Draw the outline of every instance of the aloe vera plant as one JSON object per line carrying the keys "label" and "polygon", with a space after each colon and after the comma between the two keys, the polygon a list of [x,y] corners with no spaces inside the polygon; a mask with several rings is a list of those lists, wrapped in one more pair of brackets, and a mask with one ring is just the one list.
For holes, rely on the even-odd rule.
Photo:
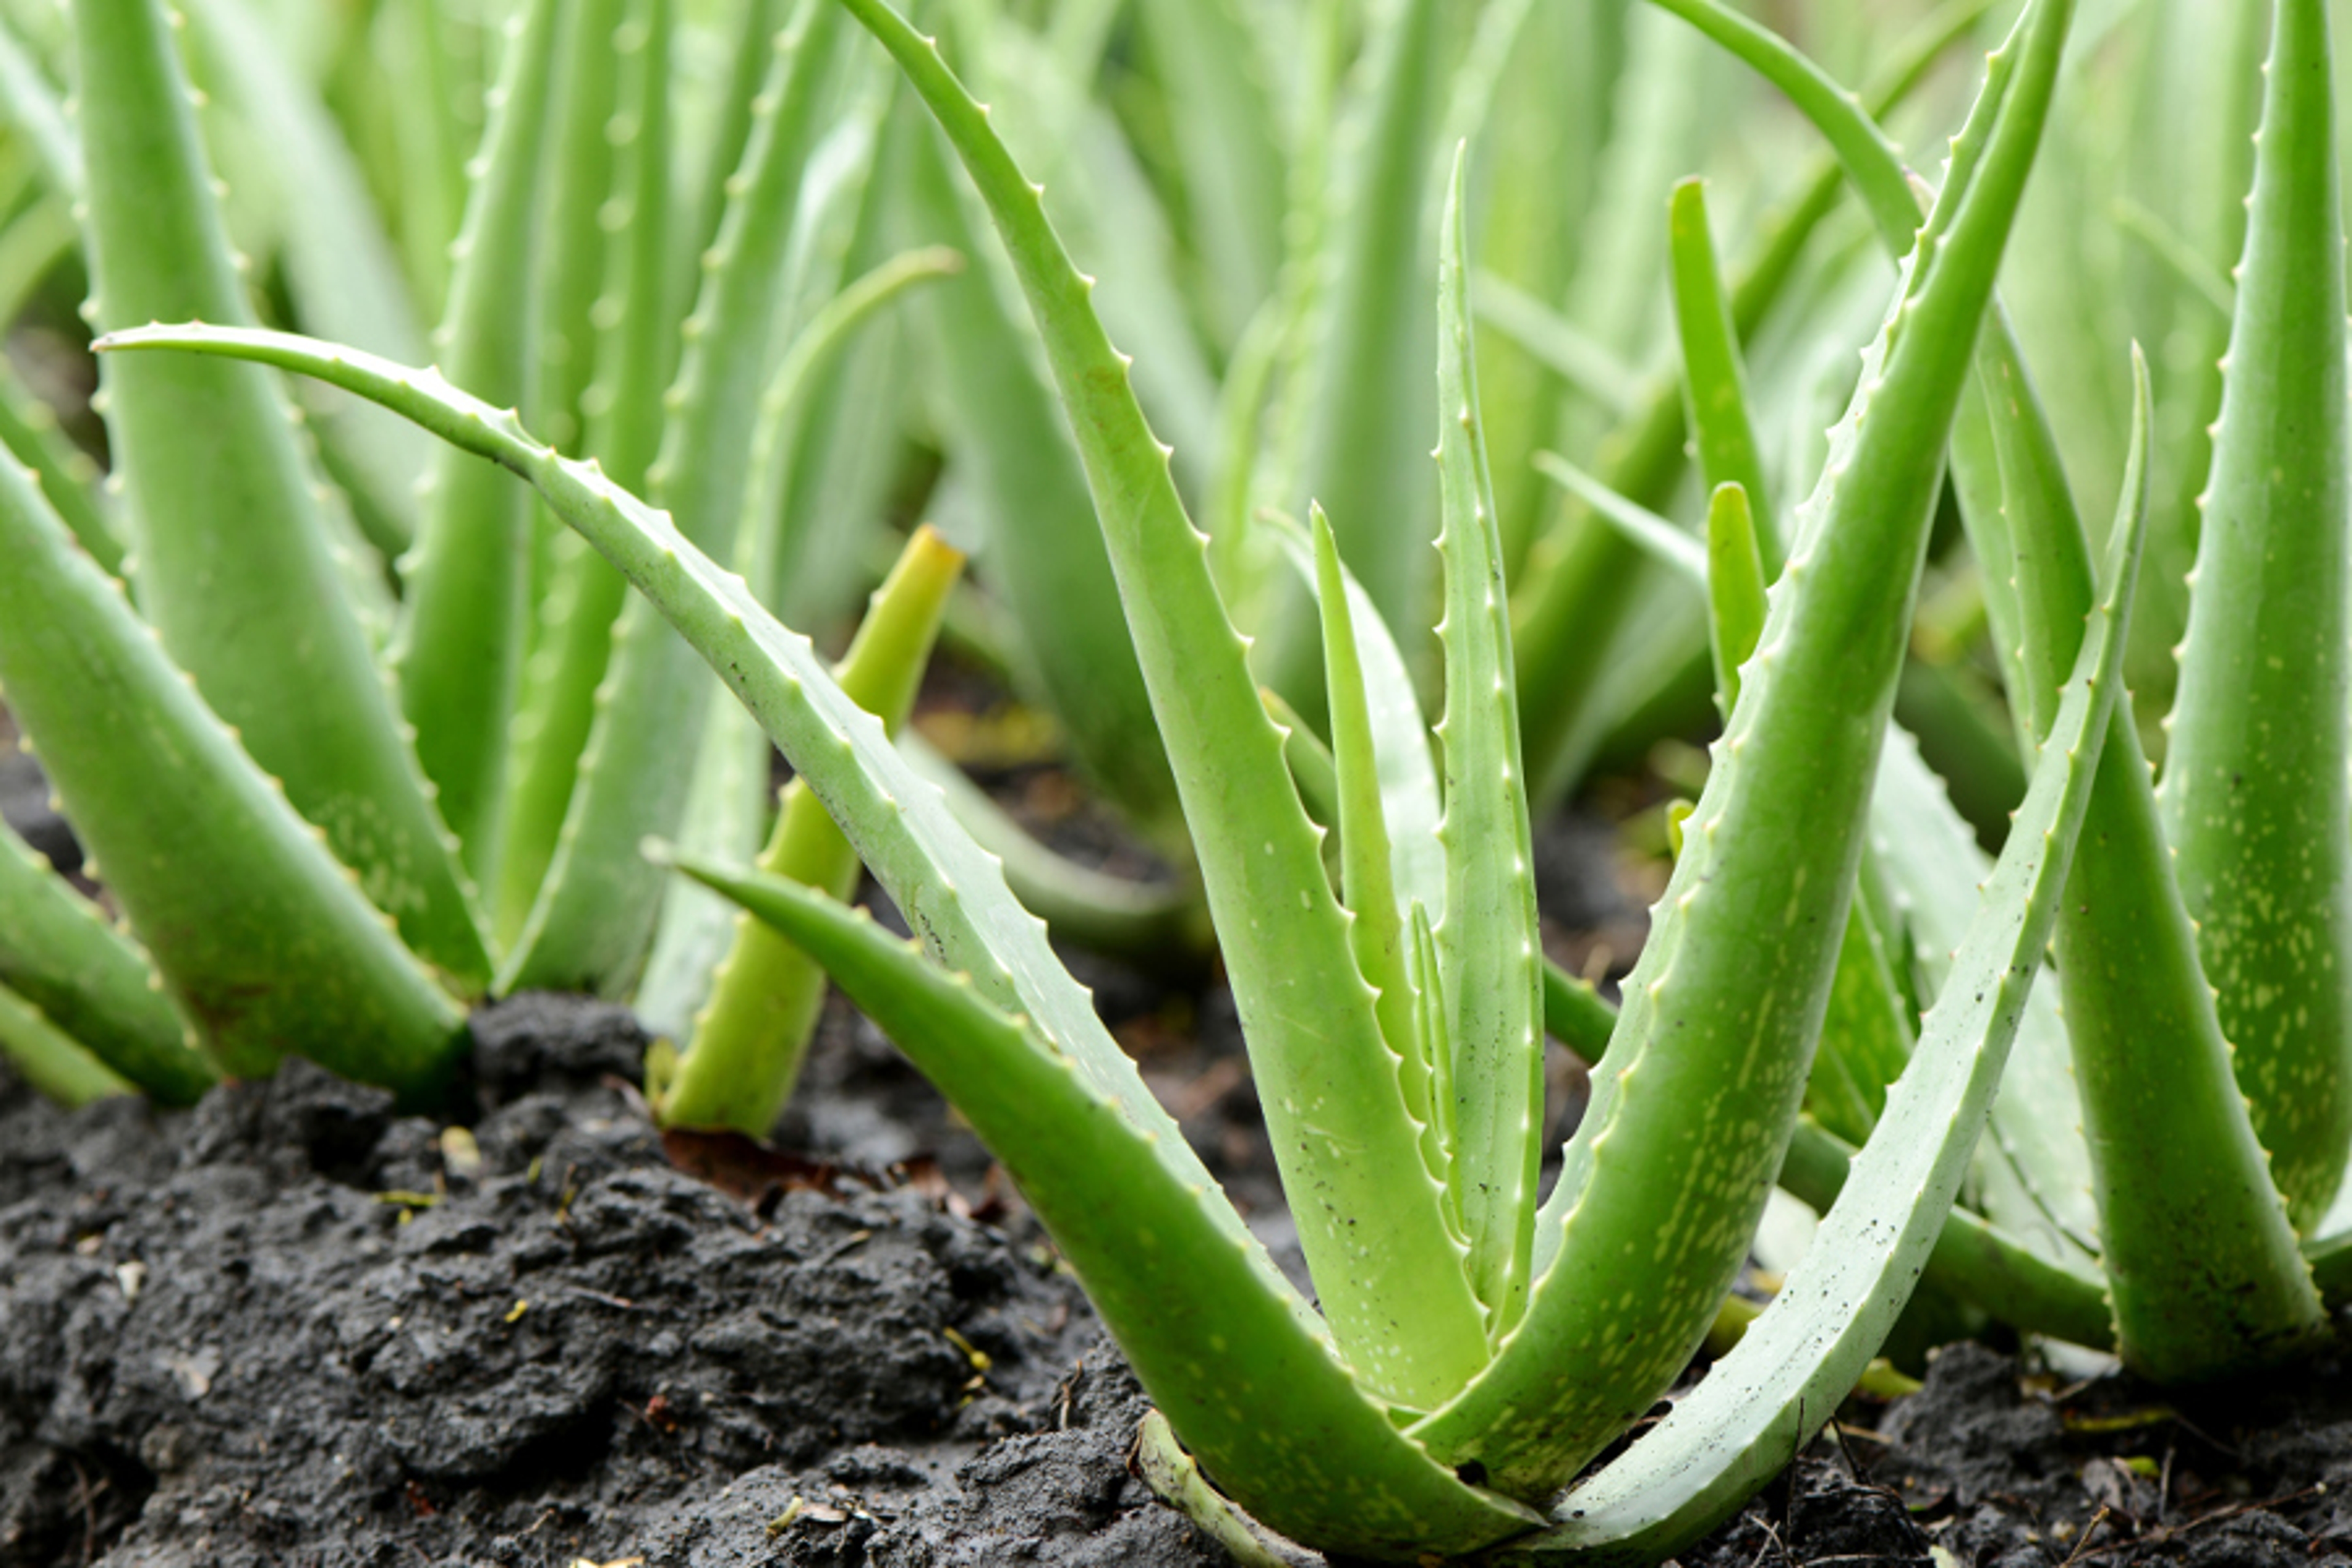
{"label": "aloe vera plant", "polygon": [[[131,548],[36,429],[25,444],[44,470],[12,476],[0,525],[9,560],[0,685],[126,923],[119,931],[10,834],[0,844],[0,973],[8,1056],[68,1099],[131,1087],[184,1104],[219,1077],[265,1077],[290,1052],[429,1104],[465,1047],[464,1007],[488,989],[548,979],[623,991],[642,963],[663,890],[637,840],[677,829],[681,769],[713,685],[665,626],[623,615],[622,579],[585,554],[539,547],[529,486],[461,453],[436,447],[408,557],[370,562],[276,379],[221,364],[110,361],[100,389]],[[665,0],[571,8],[538,0],[513,16],[436,342],[446,365],[506,401],[559,409],[583,447],[635,483],[652,476],[722,551],[747,509],[741,558],[761,575],[782,510],[745,505],[754,459],[774,468],[807,417],[812,384],[894,300],[960,264],[935,249],[889,260],[861,279],[809,273],[774,322],[838,23],[810,0],[761,53],[767,89],[747,121],[748,160],[689,323],[674,319],[666,252],[672,12]],[[89,0],[71,13],[79,81],[74,118],[47,121],[50,173],[86,210],[90,319],[103,328],[168,317],[252,321],[174,34],[155,0]],[[205,0],[194,33],[237,107],[285,134],[288,179],[343,182],[315,104],[306,116],[234,0]],[[866,681],[904,688],[922,668],[943,596],[937,568],[881,601],[891,630],[866,658]],[[369,272],[311,312],[401,342],[385,283]],[[801,1041],[790,1028],[731,1059],[782,1084]],[[610,198],[636,205],[644,221],[604,237],[591,216]],[[11,47],[23,121],[46,87]],[[667,404],[666,336],[693,341]]]}
{"label": "aloe vera plant", "polygon": [[[2154,777],[2126,711],[2113,718],[2055,934],[2064,1017],[2038,1005],[2022,1026],[2019,1073],[1996,1109],[1980,1191],[1939,1242],[1929,1277],[2032,1331],[2110,1350],[2157,1379],[2195,1382],[2297,1357],[2322,1342],[2347,1284],[2340,1189],[2352,1139],[2344,1132],[2343,918],[2343,593],[2347,478],[2341,298],[2343,253],[2327,18],[2321,5],[2282,0],[2271,9],[2269,52],[2210,472],[2162,775]],[[1988,616],[2021,732],[2042,724],[2094,588],[2088,543],[2052,428],[2008,316],[1991,314],[1953,444],[1953,479],[1984,574]],[[1926,777],[1908,760],[1881,779],[1877,840],[1923,988],[1948,987],[1938,956],[1981,862]],[[1901,246],[1914,208],[1899,161],[1878,131],[1807,61],[1710,0],[1663,0],[1780,84],[1835,144],[1891,247]],[[1843,1178],[1837,1141],[1815,1127],[1800,1135],[1785,1180],[1825,1202]],[[2144,371],[2138,398],[2143,437],[2150,398]],[[1697,574],[1687,545],[1664,552]]]}
{"label": "aloe vera plant", "polygon": [[798,883],[688,862],[825,965],[951,1097],[1022,1181],[1183,1443],[1223,1494],[1276,1530],[1324,1549],[1402,1561],[1475,1551],[1656,1558],[1712,1521],[1793,1450],[1865,1360],[1942,1222],[2040,958],[2116,695],[2120,623],[2139,532],[2123,528],[2028,802],[1938,1008],[1832,1222],[1846,1230],[1717,1373],[1706,1415],[1664,1429],[1562,1499],[1559,1490],[1679,1372],[1736,1270],[1790,1134],[1839,957],[1868,799],[1953,414],[2048,104],[2072,8],[2037,0],[1990,68],[1774,589],[1718,760],[1553,1196],[1536,1202],[1538,1020],[1543,1015],[1501,554],[1471,343],[1461,167],[1451,183],[1436,313],[1447,679],[1437,857],[1387,831],[1430,810],[1428,771],[1381,763],[1429,742],[1416,715],[1364,689],[1365,652],[1387,635],[1321,526],[1314,539],[1341,843],[1337,889],[1160,446],[1033,186],[934,47],[878,0],[840,1],[887,49],[940,122],[1003,235],[1070,420],[1223,945],[1276,1147],[1321,1301],[1318,1312],[1281,1279],[1158,1109],[985,853],[814,657],[661,512],[536,440],[515,417],[425,373],[286,334],[193,325],[114,333],[110,350],[202,349],[295,368],[375,399],[528,479],[740,692],[908,919],[909,944]]}

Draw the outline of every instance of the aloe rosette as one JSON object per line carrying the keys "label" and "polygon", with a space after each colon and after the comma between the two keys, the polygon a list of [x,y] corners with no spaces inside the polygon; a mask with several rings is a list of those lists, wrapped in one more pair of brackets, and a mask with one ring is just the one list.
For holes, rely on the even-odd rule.
{"label": "aloe rosette", "polygon": [[[2346,1163],[2345,891],[2345,606],[2347,484],[2340,222],[2327,22],[2322,6],[2284,0],[2273,8],[2244,243],[2193,574],[2168,748],[2158,782],[2126,717],[2114,720],[2056,937],[2065,1013],[2028,1020],[2018,1075],[1997,1112],[1970,1257],[1952,1256],[1943,1279],[2020,1326],[2108,1349],[2158,1379],[2206,1379],[2302,1355],[2326,1335],[2326,1310],[2347,1289],[2339,1191]],[[2044,723],[2094,589],[2089,548],[2053,426],[2007,316],[1991,317],[1953,444],[1953,477],[1984,576],[1988,616],[2021,731]],[[1780,84],[1831,138],[1894,247],[1912,210],[1899,161],[1875,129],[1793,52],[1706,0],[1664,0]],[[1916,784],[1882,800],[1889,869],[1910,905],[1913,939],[1926,960],[1973,871]],[[2033,1290],[2016,1292],[2021,1270],[2042,1270]]]}
{"label": "aloe rosette", "polygon": [[[109,360],[100,388],[122,505],[104,508],[39,426],[12,419],[10,445],[43,465],[1,494],[0,684],[123,921],[119,930],[13,836],[0,829],[0,1051],[66,1099],[133,1089],[184,1104],[219,1078],[261,1078],[296,1053],[427,1106],[439,1099],[466,1047],[465,1008],[490,985],[542,976],[622,992],[642,964],[665,885],[638,841],[677,829],[685,788],[656,727],[688,741],[716,687],[657,616],[623,615],[623,579],[586,553],[540,549],[530,487],[463,452],[434,444],[412,551],[389,560],[369,544],[405,531],[363,480],[403,444],[340,414],[318,451],[277,377],[219,363]],[[777,508],[746,505],[747,473],[804,429],[808,382],[906,289],[953,270],[957,258],[921,251],[857,278],[791,268],[803,218],[793,200],[823,121],[839,17],[810,0],[771,33],[745,114],[747,163],[703,269],[700,304],[682,321],[666,252],[673,8],[664,0],[613,0],[577,9],[536,0],[510,16],[435,344],[452,372],[511,405],[546,395],[590,453],[642,484],[667,442],[679,501],[709,543],[741,531],[747,560],[776,552]],[[324,111],[233,0],[206,0],[183,30],[156,0],[84,0],[69,13],[79,88],[70,118],[47,100],[40,66],[0,31],[14,123],[33,128],[46,178],[77,204],[92,289],[85,312],[100,329],[168,317],[248,322],[254,315],[179,46],[214,71],[228,109],[272,132],[274,146],[234,166],[283,205],[311,184],[348,217],[358,181]],[[297,311],[373,341],[407,342],[405,306],[373,250],[348,278],[324,276],[318,215],[294,210],[281,247]],[[869,662],[886,690],[915,679],[943,608],[933,590],[884,605],[897,631]],[[745,1070],[769,1074],[802,1043],[769,1035]],[[324,473],[360,482],[362,537]],[[696,341],[667,398],[670,342]],[[634,205],[643,222],[602,226],[607,204]],[[561,194],[543,216],[532,193],[551,181]],[[785,277],[798,314],[777,320]]]}

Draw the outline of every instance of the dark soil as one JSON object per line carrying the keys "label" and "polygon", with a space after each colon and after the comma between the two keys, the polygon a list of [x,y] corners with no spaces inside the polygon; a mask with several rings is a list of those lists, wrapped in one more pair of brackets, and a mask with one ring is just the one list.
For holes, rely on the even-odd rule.
{"label": "dark soil", "polygon": [[[1017,1563],[1206,1568],[1227,1562],[1129,1474],[1142,1394],[1072,1279],[982,1148],[870,1026],[836,1003],[777,1140],[796,1160],[727,1144],[664,1147],[634,1087],[644,1042],[625,1012],[573,999],[525,997],[478,1015],[472,1077],[450,1121],[394,1116],[387,1098],[294,1062],[274,1082],[225,1088],[181,1114],[118,1100],[62,1115],[0,1071],[0,1568],[875,1565],[888,1568]],[[2332,1363],[2291,1380],[2182,1397],[2116,1378],[2068,1387],[1979,1346],[1958,1345],[1935,1360],[1924,1392],[1888,1409],[1864,1408],[1684,1563],[1692,1568],[1886,1563],[2238,1565],[2340,1563],[2352,1521],[2352,1374]],[[1074,960],[1150,1082],[1286,1267],[1298,1267],[1228,999]],[[1642,940],[1641,889],[1605,873],[1606,831],[1571,818],[1543,834],[1538,856],[1553,953],[1592,973],[1621,973]],[[1,753],[0,810],[68,865],[78,858],[33,770]],[[1556,1131],[1580,1109],[1581,1069],[1561,1053],[1553,1076]]]}
{"label": "dark soil", "polygon": [[[480,1015],[468,1139],[297,1062],[270,1083],[228,1087],[184,1114],[114,1100],[67,1116],[0,1080],[0,1561],[13,1568],[462,1564],[1129,1564],[1191,1568],[1224,1562],[1128,1473],[1141,1395],[1066,1271],[981,1153],[862,1025],[835,1014],[793,1124],[836,1166],[773,1167],[709,1149],[685,1152],[730,1194],[672,1165],[629,1083],[642,1043],[625,1013],[573,999],[524,998]],[[2352,1380],[2339,1370],[2187,1400],[2116,1379],[2064,1389],[1979,1346],[1944,1351],[1921,1394],[1885,1411],[1851,1410],[1846,1428],[1685,1561],[1694,1568],[1875,1563],[2282,1564],[2327,1559],[2352,1527]],[[1244,1078],[1189,1121],[1222,1154],[1237,1142],[1221,1111],[1251,1110]]]}

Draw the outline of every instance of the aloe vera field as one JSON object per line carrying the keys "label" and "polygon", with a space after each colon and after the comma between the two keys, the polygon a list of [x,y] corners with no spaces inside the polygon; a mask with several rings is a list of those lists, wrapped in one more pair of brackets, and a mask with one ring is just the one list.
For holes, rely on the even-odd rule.
{"label": "aloe vera field", "polygon": [[1430,1564],[2284,1564],[2352,1560],[2352,353],[2347,325],[2343,5],[2304,0],[0,0],[0,1564],[42,1567]]}

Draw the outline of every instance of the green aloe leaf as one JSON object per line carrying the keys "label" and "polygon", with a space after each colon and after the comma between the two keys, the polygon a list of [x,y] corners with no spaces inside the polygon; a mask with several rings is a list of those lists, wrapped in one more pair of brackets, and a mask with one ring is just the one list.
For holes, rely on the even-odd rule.
{"label": "green aloe leaf", "polygon": [[[949,391],[942,411],[958,465],[975,476],[990,526],[982,568],[1021,626],[1019,641],[1046,707],[1063,719],[1081,771],[1149,835],[1180,858],[1185,850],[1176,815],[1176,790],[1095,514],[1084,468],[1024,328],[999,286],[992,262],[939,289],[921,314]],[[935,132],[908,102],[891,126],[911,204],[929,235],[963,254],[984,257],[995,242],[971,216]]]}
{"label": "green aloe leaf", "polygon": [[[717,241],[704,258],[702,293],[684,329],[686,346],[659,454],[646,477],[656,500],[672,510],[686,538],[721,558],[730,558],[751,477],[751,450],[783,268],[796,224],[799,190],[838,51],[839,16],[827,0],[803,0],[792,26],[777,37],[743,169]],[[641,966],[659,908],[659,876],[635,854],[644,836],[674,832],[691,779],[674,759],[696,754],[709,688],[693,655],[648,605],[631,603],[615,627],[601,704],[544,883],[499,977],[502,990],[532,987],[624,990]]]}
{"label": "green aloe leaf", "polygon": [[0,984],[0,1056],[35,1090],[71,1110],[109,1096],[136,1092],[133,1083],[118,1076],[50,1022],[41,1010],[5,985]]}
{"label": "green aloe leaf", "polygon": [[164,1105],[191,1105],[218,1077],[191,1040],[187,1026],[155,984],[155,973],[144,955],[14,833],[0,827],[0,982],[117,1074]]}
{"label": "green aloe leaf", "polygon": [[1445,773],[1444,814],[1439,836],[1446,856],[1446,901],[1434,931],[1449,1011],[1442,1047],[1452,1051],[1455,1158],[1448,1168],[1448,1189],[1471,1248],[1473,1275],[1497,1340],[1517,1321],[1528,1283],[1543,1103],[1540,977],[1528,795],[1523,767],[1500,537],[1482,431],[1469,311],[1462,149],[1457,151],[1448,191],[1440,251],[1438,305],[1439,465],[1445,611],[1439,628],[1445,657],[1445,709],[1439,729]]}
{"label": "green aloe leaf", "polygon": [[[964,976],[944,973],[856,912],[781,879],[744,877],[689,863],[688,872],[736,899],[816,957],[998,1150],[1081,1277],[1165,1415],[1224,1488],[1276,1529],[1343,1551],[1389,1557],[1431,1548],[1462,1550],[1521,1531],[1538,1517],[1464,1484],[1422,1454],[1334,1359],[1316,1326],[1266,1290],[1258,1262],[1209,1221],[1200,1188],[1187,1189],[1152,1141],[1020,1018],[992,1008]],[[1279,1399],[1281,1416],[1269,1420],[1266,1402]]]}
{"label": "green aloe leaf", "polygon": [[[280,248],[288,288],[299,322],[306,330],[405,361],[422,355],[425,343],[399,261],[354,157],[315,89],[298,75],[247,0],[195,0],[185,7],[192,38],[222,104],[247,124],[254,144],[268,156],[257,169],[281,225]],[[322,396],[304,399],[324,460],[349,494],[368,540],[391,553],[413,541],[416,510],[413,480],[429,461],[426,445],[413,426],[312,384]]]}
{"label": "green aloe leaf", "polygon": [[[662,437],[663,404],[674,344],[667,259],[671,247],[669,98],[672,17],[670,0],[639,0],[627,26],[614,40],[617,51],[631,58],[623,106],[614,121],[617,217],[604,270],[606,289],[595,310],[605,324],[594,349],[595,379],[581,400],[587,418],[585,448],[624,489],[641,489]],[[553,581],[540,609],[541,626],[526,705],[517,716],[505,805],[505,843],[489,902],[495,939],[502,948],[515,943],[546,878],[595,718],[596,694],[609,658],[614,622],[625,601],[625,581],[576,536],[567,532],[554,551]]]}
{"label": "green aloe leaf", "polygon": [[[361,879],[370,899],[397,920],[410,946],[467,989],[488,979],[488,960],[442,826],[423,793],[364,633],[345,601],[310,470],[290,427],[285,397],[269,378],[229,365],[152,361],[101,367],[102,397],[137,545],[136,598],[173,659],[194,677],[206,701]],[[191,317],[231,324],[252,320],[221,224],[169,30],[157,0],[83,0],[75,7],[81,68],[78,100],[89,183],[89,238],[95,287],[92,319],[104,328]],[[305,649],[300,680],[291,679],[285,649]]]}
{"label": "green aloe leaf", "polygon": [[[435,785],[440,812],[461,843],[467,869],[478,884],[488,884],[499,860],[508,735],[519,693],[526,634],[530,492],[512,476],[450,448],[440,447],[425,481],[416,548],[404,563],[406,593],[391,660],[421,765]],[[463,227],[454,249],[447,310],[436,334],[435,352],[446,373],[506,407],[521,407],[532,377],[530,323],[537,229],[534,201],[545,134],[557,8],[552,0],[534,0],[512,27]]]}
{"label": "green aloe leaf", "polygon": [[1776,574],[1785,552],[1774,516],[1748,400],[1747,379],[1730,305],[1717,268],[1702,181],[1685,180],[1675,186],[1669,207],[1673,294],[1690,426],[1695,435],[1701,479],[1711,494],[1727,483],[1740,486],[1767,575]]}
{"label": "green aloe leaf", "polygon": [[2326,9],[2314,0],[2283,0],[2276,5],[2266,94],[2221,404],[2160,798],[2165,833],[2202,962],[2257,1135],[2298,1230],[2309,1231],[2334,1197],[2352,1150],[2352,754],[2345,717],[2352,708],[2352,421],[2347,421],[2343,231]]}
{"label": "green aloe leaf", "polygon": [[306,1055],[349,1078],[387,1085],[420,1103],[440,1090],[464,1038],[460,1014],[361,893],[359,883],[209,710],[111,582],[81,553],[21,469],[0,464],[0,685],[142,944],[219,1068],[232,1077],[268,1077],[284,1052]]}

